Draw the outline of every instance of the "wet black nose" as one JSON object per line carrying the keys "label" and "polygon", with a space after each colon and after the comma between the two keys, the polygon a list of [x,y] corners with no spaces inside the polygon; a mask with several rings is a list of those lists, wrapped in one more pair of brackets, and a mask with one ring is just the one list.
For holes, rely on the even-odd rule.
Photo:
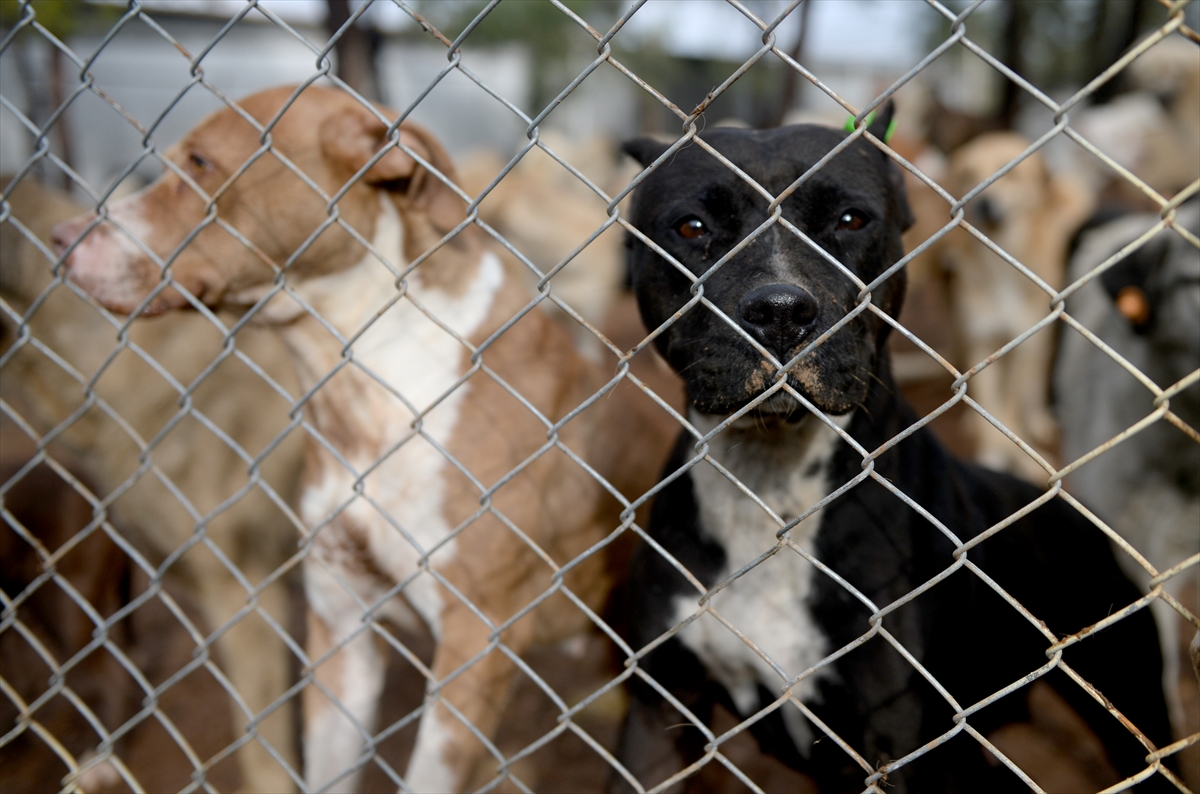
{"label": "wet black nose", "polygon": [[775,356],[783,360],[811,328],[817,318],[819,308],[817,300],[807,291],[793,284],[776,283],[758,287],[747,294],[740,303],[738,309],[740,325]]}

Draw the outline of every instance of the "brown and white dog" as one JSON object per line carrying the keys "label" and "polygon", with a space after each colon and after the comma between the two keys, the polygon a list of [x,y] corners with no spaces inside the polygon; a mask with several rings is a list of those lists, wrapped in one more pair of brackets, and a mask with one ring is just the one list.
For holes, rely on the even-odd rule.
{"label": "brown and white dog", "polygon": [[[278,327],[299,372],[312,434],[299,512],[313,532],[305,569],[310,615],[307,653],[316,684],[305,689],[305,775],[311,788],[353,789],[383,683],[383,658],[376,647],[377,617],[432,632],[436,645],[407,785],[415,791],[456,792],[483,778],[488,751],[475,735],[494,736],[516,668],[513,656],[537,643],[561,640],[589,625],[581,604],[597,608],[610,588],[600,554],[580,557],[620,525],[620,504],[571,455],[580,456],[622,493],[640,495],[665,458],[668,433],[622,433],[658,448],[619,450],[604,422],[625,404],[601,398],[560,427],[551,427],[605,383],[575,352],[565,330],[531,305],[527,288],[486,245],[480,228],[465,223],[465,202],[443,179],[454,179],[453,164],[428,132],[406,123],[398,127],[401,147],[391,147],[381,115],[338,90],[283,87],[256,94],[208,118],[166,154],[174,167],[144,191],[108,208],[109,223],[81,217],[55,230],[70,276],[110,309],[151,314],[186,306],[193,297],[209,306],[252,305],[257,319]],[[262,128],[278,115],[264,153]]]}
{"label": "brown and white dog", "polygon": [[[969,202],[965,208],[967,221],[1056,291],[1062,287],[1069,239],[1087,217],[1093,204],[1083,188],[1070,180],[1050,173],[1039,153],[1035,152]],[[949,271],[952,308],[961,341],[961,356],[965,367],[975,367],[1050,314],[1050,295],[969,232],[956,229],[946,236],[941,246],[942,261]],[[970,378],[968,394],[1010,430],[1045,457],[1057,448],[1057,426],[1049,408],[1049,385],[1054,345],[1053,328],[1044,328]],[[1031,144],[1015,133],[987,133],[959,148],[950,156],[947,188],[960,198],[1014,160]],[[991,467],[1045,480],[1045,471],[979,414],[971,410],[969,422],[978,460]]]}

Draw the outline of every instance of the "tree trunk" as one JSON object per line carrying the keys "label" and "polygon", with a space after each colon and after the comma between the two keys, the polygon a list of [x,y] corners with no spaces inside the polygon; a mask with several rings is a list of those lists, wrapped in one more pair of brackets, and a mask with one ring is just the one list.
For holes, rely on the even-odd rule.
{"label": "tree trunk", "polygon": [[[1137,40],[1142,28],[1142,22],[1147,16],[1148,0],[1098,0],[1095,45],[1091,52],[1089,73],[1082,77],[1086,81],[1093,79],[1119,59]],[[1096,102],[1106,102],[1121,91],[1121,79],[1117,77],[1100,86],[1093,96]]]}
{"label": "tree trunk", "polygon": [[369,100],[376,101],[380,99],[377,83],[373,49],[370,34],[359,25],[352,25],[341,31],[351,16],[349,0],[326,0],[328,10],[325,27],[331,38],[342,31],[341,35],[334,44],[337,58],[337,76],[353,89]]}
{"label": "tree trunk", "polygon": [[[51,46],[50,51],[51,63],[50,76],[53,111],[61,107],[65,101],[64,86],[64,70],[66,57],[58,47]],[[64,112],[55,123],[54,134],[57,140],[60,158],[67,167],[74,171],[69,120],[69,115]],[[72,187],[72,177],[64,171],[61,175],[61,183],[64,190],[70,191]]]}
{"label": "tree trunk", "polygon": [[[800,74],[792,67],[785,64],[781,99],[776,112],[769,126],[773,127],[780,126],[784,121],[788,113],[794,108],[800,106],[799,96],[803,86]],[[803,46],[808,25],[809,11],[814,0],[805,0],[799,8],[797,39],[788,55],[799,64],[803,53]]]}
{"label": "tree trunk", "polygon": [[[1023,78],[1027,77],[1022,48],[1022,44],[1027,35],[1029,26],[1029,11],[1022,0],[1007,0],[998,58],[1015,73]],[[1024,88],[1012,80],[1005,78],[999,114],[999,121],[1002,128],[1011,129],[1016,120]]]}

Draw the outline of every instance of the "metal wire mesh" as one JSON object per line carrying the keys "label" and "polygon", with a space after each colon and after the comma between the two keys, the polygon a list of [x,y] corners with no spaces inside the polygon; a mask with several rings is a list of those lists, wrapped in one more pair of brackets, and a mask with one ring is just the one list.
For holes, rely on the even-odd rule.
{"label": "metal wire mesh", "polygon": [[[1171,401],[1200,382],[1200,369],[1159,384],[1069,311],[1072,299],[1165,229],[1200,249],[1200,240],[1177,219],[1200,180],[1168,198],[1073,128],[1069,114],[1166,38],[1200,39],[1184,22],[1185,1],[1162,4],[1162,23],[1080,91],[1057,100],[1005,65],[970,37],[980,0],[955,11],[933,0],[927,6],[945,19],[950,33],[906,73],[862,107],[852,105],[780,46],[778,30],[801,6],[798,0],[763,18],[758,5],[728,2],[758,33],[762,45],[693,109],[680,108],[619,58],[612,45],[646,0],[631,3],[608,30],[597,30],[563,2],[550,3],[594,42],[594,58],[542,108],[528,114],[468,65],[473,33],[499,5],[492,1],[452,39],[401,0],[362,2],[330,39],[314,41],[264,3],[238,4],[206,47],[192,52],[155,20],[155,10],[131,0],[92,53],[76,52],[51,32],[35,3],[21,2],[0,43],[0,58],[14,59],[21,40],[35,38],[58,51],[72,72],[62,102],[36,123],[14,97],[0,95],[0,106],[34,141],[32,152],[4,187],[0,223],[11,236],[4,269],[18,256],[37,258],[43,276],[25,295],[0,301],[10,334],[0,364],[6,384],[0,410],[20,448],[0,485],[0,508],[13,535],[4,556],[32,560],[29,575],[4,586],[0,638],[23,649],[0,675],[7,715],[0,748],[41,742],[59,759],[63,790],[166,787],[138,774],[146,759],[126,755],[132,737],[152,726],[182,774],[172,788],[273,790],[357,784],[367,772],[389,786],[409,791],[398,747],[440,706],[488,759],[483,788],[538,789],[538,754],[567,734],[608,774],[641,792],[648,785],[625,770],[595,719],[635,676],[664,695],[705,738],[705,755],[652,789],[660,792],[715,762],[753,792],[766,786],[727,749],[758,720],[777,709],[796,708],[861,769],[863,790],[885,792],[887,776],[962,734],[970,735],[1034,792],[1044,789],[972,724],[971,715],[1056,669],[1070,676],[1118,719],[1125,718],[1063,660],[1063,649],[1153,603],[1200,627],[1176,585],[1197,571],[1200,555],[1154,562],[1077,499],[1064,479],[1148,429],[1171,425],[1200,442]],[[635,361],[667,327],[651,328],[630,347],[615,343],[555,289],[581,252],[618,228],[652,248],[690,280],[692,298],[681,311],[714,312],[781,373],[861,316],[874,315],[932,361],[951,381],[949,395],[908,430],[876,450],[865,449],[781,376],[755,400],[713,427],[699,427],[633,369]],[[820,249],[782,214],[782,203],[829,160],[860,139],[866,139],[945,202],[936,230],[869,284],[824,251],[819,253],[859,289],[857,306],[787,363],[780,361],[705,296],[705,283],[756,238],[778,227]],[[710,588],[672,559],[696,589],[695,611],[648,647],[631,647],[571,576],[633,536],[654,546],[637,513],[676,477],[705,462],[778,525],[776,545]],[[1159,210],[1159,220],[1061,287],[1049,283],[967,219],[966,205],[1025,161],[1068,138]],[[958,198],[867,129],[869,116],[948,51],[969,51],[1051,113],[1054,123],[1023,152]],[[972,398],[972,380],[1043,330],[1071,328],[1139,382],[1153,399],[1152,413],[1059,466]],[[969,550],[1051,499],[1079,509],[1145,576],[1144,596],[1076,635],[1058,636],[968,559]],[[955,233],[966,232],[1042,291],[1042,317],[983,360],[961,369],[871,301],[880,284]],[[964,404],[1020,449],[1040,472],[1044,496],[967,543],[875,470],[875,461],[913,432]],[[1047,662],[975,704],[957,701],[883,625],[883,619],[960,570],[970,571],[1045,636]],[[758,185],[704,139],[705,111],[762,60],[776,58],[854,117],[843,142],[779,196]],[[955,546],[953,566],[892,604],[875,604],[790,537],[795,526],[869,478],[928,520]],[[795,692],[800,683],[875,636],[889,643],[939,691],[955,714],[944,735],[880,767],[827,727]],[[281,262],[262,254],[274,275],[240,316],[215,310],[174,272],[185,246],[213,226],[247,249],[256,244],[217,208],[223,194],[262,161],[280,164],[325,206],[325,219]],[[743,178],[768,202],[769,219],[698,277],[629,221],[621,201],[685,146],[698,146]],[[714,596],[741,579],[764,575],[763,562],[793,552],[839,583],[871,612],[870,631],[805,671],[785,671],[712,604]],[[862,474],[796,516],[780,516],[716,456],[713,440],[780,391],[802,404],[862,457]],[[151,249],[138,226],[109,208],[121,179],[97,186],[73,170],[54,141],[55,125],[82,98],[96,99],[126,119],[140,138],[141,152],[120,177],[154,160],[202,198],[204,219],[165,257]],[[676,118],[680,127],[655,163],[616,189],[586,176],[542,134],[541,126],[584,82],[603,69],[616,72]],[[638,664],[653,649],[705,615],[721,623],[779,675],[774,702],[722,729],[695,717]],[[163,279],[124,316],[106,312],[70,279],[48,237],[50,220],[17,212],[19,190],[58,173],[125,241],[161,267]],[[470,196],[440,172],[429,153],[401,136],[401,124],[450,76],[470,81],[521,123],[526,140],[478,194]],[[534,261],[485,220],[481,210],[491,192],[535,154],[548,156],[604,204],[604,219],[558,262]],[[466,202],[465,216],[408,261],[395,261],[344,217],[338,201],[395,151],[412,158]],[[382,3],[401,11],[445,49],[445,65],[410,104],[388,119],[335,74],[331,53],[364,14]],[[637,390],[694,442],[681,470],[640,493],[622,493],[570,435],[577,419],[606,402],[618,387]],[[522,306],[479,340],[409,288],[471,226],[516,260],[535,284]],[[321,84],[344,90],[386,128],[385,145],[333,194],[277,145],[280,120],[309,86]],[[498,365],[500,347],[525,317],[553,307],[603,351],[605,378],[553,415]],[[205,70],[205,57],[251,15],[290,35],[311,53],[312,70],[266,123],[246,112]],[[546,463],[584,476],[619,505],[617,521],[564,559],[509,514],[504,488]],[[205,92],[257,129],[257,146],[214,193],[172,159],[158,130],[189,92]],[[142,125],[94,79],[93,67],[133,27],[151,31],[179,51],[189,75],[157,118]],[[332,228],[369,250],[394,288],[351,328],[325,315],[299,283],[305,257]],[[483,382],[523,416],[513,424],[531,430],[513,467],[483,475],[434,427],[441,407]],[[418,393],[372,363],[368,351],[373,325],[394,307],[426,317],[468,366],[432,393]],[[475,506],[433,540],[402,517],[377,483],[414,447],[464,479]],[[437,562],[456,548],[487,545],[480,528],[531,549],[541,583],[516,610],[498,617]],[[498,657],[517,670],[525,700],[542,702],[555,724],[512,747],[510,723],[477,726],[459,698],[441,694]],[[386,648],[425,695],[412,710],[373,722],[375,708],[349,703],[319,675],[366,645]],[[393,612],[398,596],[419,600],[421,588],[435,588],[484,628],[485,644],[435,671],[420,626]],[[384,407],[408,428],[364,455],[316,418],[345,378],[386,392]],[[295,707],[304,691],[319,691],[354,734],[349,765],[307,783],[297,747]],[[353,523],[383,528],[413,561],[404,579],[363,584],[319,546],[342,538]],[[538,666],[518,637],[541,605],[564,598],[594,631],[589,651]],[[283,299],[331,340],[338,356],[298,382],[272,331],[256,326]],[[25,526],[14,505],[46,467],[53,473],[44,502],[82,497],[78,530],[50,539]],[[305,644],[297,582],[303,570],[310,597],[317,586],[336,589],[358,617],[324,646]],[[172,695],[203,678],[202,698],[231,705],[232,719],[203,737],[181,723]],[[1105,790],[1122,791],[1153,775],[1188,789],[1164,760],[1200,742],[1200,732],[1159,748],[1126,721],[1146,751],[1145,770]],[[337,473],[319,514],[299,508],[315,486],[297,484],[302,444]],[[107,564],[127,569],[125,593],[113,606],[85,574],[100,556],[97,539],[116,546]],[[555,666],[571,674],[601,643],[623,663],[567,695]],[[146,657],[130,633],[170,629],[187,638],[177,665]],[[98,659],[116,671],[128,692],[105,699],[91,689]],[[191,313],[151,320],[140,316],[175,290]],[[63,634],[49,637],[36,622],[42,608]],[[62,736],[62,711],[86,729]],[[87,311],[72,332],[65,317]]]}

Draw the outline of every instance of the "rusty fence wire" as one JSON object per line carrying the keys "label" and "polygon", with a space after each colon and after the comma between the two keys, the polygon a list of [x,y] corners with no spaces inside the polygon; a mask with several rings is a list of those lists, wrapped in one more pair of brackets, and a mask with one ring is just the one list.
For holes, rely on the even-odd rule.
{"label": "rusty fence wire", "polygon": [[[938,739],[880,766],[841,736],[827,735],[861,771],[863,791],[886,792],[888,775],[965,733],[1032,790],[1044,791],[1028,770],[972,726],[970,715],[1054,670],[1064,671],[1120,720],[1125,718],[1063,661],[1062,650],[1141,609],[1153,608],[1161,621],[1200,629],[1193,596],[1181,595],[1181,583],[1196,575],[1200,555],[1155,556],[1073,496],[1072,476],[1092,460],[1126,454],[1134,439],[1169,426],[1200,444],[1194,420],[1175,406],[1196,395],[1200,368],[1166,381],[1146,371],[1073,307],[1109,273],[1161,234],[1200,249],[1187,204],[1200,190],[1198,180],[1167,196],[1071,124],[1097,93],[1166,41],[1200,45],[1184,16],[1189,0],[1161,3],[1158,23],[1100,75],[1070,96],[1051,96],[977,44],[982,0],[955,5],[926,0],[948,32],[902,76],[861,106],[844,99],[779,42],[803,5],[727,1],[759,40],[758,48],[693,108],[680,107],[621,58],[614,45],[648,0],[622,5],[616,21],[601,31],[563,2],[548,3],[593,43],[589,60],[543,107],[527,112],[472,63],[473,34],[501,4],[493,1],[452,36],[402,0],[349,3],[349,17],[330,38],[314,38],[270,3],[225,2],[226,21],[202,49],[188,48],[155,19],[161,5],[108,5],[112,22],[93,51],[77,51],[52,31],[62,4],[6,3],[0,61],[13,71],[33,40],[54,56],[57,85],[35,120],[28,97],[0,96],[7,131],[33,143],[3,187],[1,414],[6,427],[0,500],[4,521],[0,753],[14,776],[23,754],[50,754],[54,785],[66,790],[299,790],[376,786],[410,791],[404,767],[418,724],[440,714],[486,758],[472,787],[527,791],[568,787],[546,767],[585,769],[596,791],[619,779],[635,790],[661,790],[717,766],[753,792],[770,787],[739,746],[751,724],[775,709],[798,707],[819,730],[825,728],[793,689],[849,649],[839,649],[808,671],[782,671],[713,605],[711,598],[776,554],[797,554],[845,586],[874,614],[860,644],[878,635],[891,643],[943,694],[955,716]],[[658,166],[689,145],[738,170],[705,140],[705,111],[760,62],[780,61],[852,119],[834,155],[864,137],[942,201],[928,235],[871,284],[824,254],[859,290],[857,306],[793,360],[867,313],[892,327],[950,387],[916,425],[878,450],[864,449],[781,377],[749,405],[714,427],[699,427],[635,365],[666,327],[639,330],[633,343],[616,342],[558,286],[590,252],[623,233],[636,237],[670,260],[693,284],[685,311],[709,311],[746,336],[705,294],[705,283],[734,255],[776,225],[803,237],[782,215],[781,204],[821,163],[779,196],[754,185],[769,203],[770,219],[700,276],[693,274],[628,221],[622,201]],[[617,389],[632,390],[695,445],[684,469],[709,463],[778,524],[777,545],[711,588],[696,584],[695,610],[650,647],[631,647],[571,576],[646,535],[643,509],[670,480],[625,494],[570,439],[571,422],[604,404]],[[966,544],[940,526],[956,547],[954,565],[891,605],[871,603],[791,538],[791,528],[868,478],[932,521],[917,502],[874,471],[874,461],[915,430],[955,411],[976,415],[1021,451],[1023,472],[1044,489],[1044,497]],[[392,288],[355,328],[322,316],[293,268],[317,242],[315,231],[282,261],[267,261],[275,275],[238,314],[212,308],[200,290],[172,275],[186,245],[162,255],[115,206],[124,178],[155,163],[189,183],[205,209],[188,242],[215,226],[237,245],[254,246],[216,203],[259,160],[279,163],[326,207],[320,231],[339,229],[384,262]],[[438,171],[428,152],[400,134],[400,126],[447,81],[465,79],[521,125],[523,142],[471,194],[435,172],[466,204],[466,215],[408,262],[387,260],[343,215],[337,202],[391,151]],[[651,680],[638,661],[664,640],[706,615],[716,619],[780,673],[775,702],[719,727],[691,718],[704,738],[704,756],[666,781],[638,781],[614,755],[624,687],[634,677],[669,694],[672,682]],[[970,52],[1053,118],[1045,133],[959,196],[868,130],[868,117],[950,52]],[[1158,214],[1056,285],[994,241],[966,205],[1015,169],[1069,140]],[[1077,635],[1057,636],[971,563],[967,551],[1047,501],[1060,499],[1083,512],[1140,578],[1143,596]],[[1055,460],[973,396],[972,381],[1045,330],[1058,327],[1135,378],[1153,403],[1150,413]],[[956,702],[884,628],[882,619],[961,569],[975,573],[1045,636],[1047,663],[977,703]],[[977,240],[1041,293],[1037,320],[964,369],[872,302],[872,290],[958,234]],[[724,467],[711,444],[732,422],[782,391],[815,413],[862,458],[862,475],[786,521]],[[676,120],[666,151],[642,172],[607,185],[571,161],[570,147],[541,128],[596,73],[615,74]],[[433,258],[472,225],[528,275],[532,288],[516,314],[476,340],[409,289]],[[334,49],[378,5],[402,15],[445,51],[440,70],[395,117],[384,117],[334,70]],[[276,147],[279,120],[311,84],[341,89],[386,127],[385,146],[335,194]],[[544,459],[585,476],[619,504],[616,521],[564,560],[526,533],[497,494]],[[572,337],[604,362],[604,377],[559,415],[548,415],[497,366],[503,340],[527,314],[544,311],[572,328]],[[120,235],[121,244],[155,258],[165,278],[126,315],[108,312],[67,276],[49,229],[77,212],[93,210]],[[484,208],[539,157],[602,210],[565,253],[539,260],[487,219]],[[266,122],[254,119],[206,68],[206,57],[250,19],[287,33],[312,56],[309,74]],[[433,428],[439,405],[484,379],[500,398],[524,407],[536,433],[513,468],[484,476]],[[259,139],[217,193],[186,177],[160,132],[178,103],[200,92],[255,126]],[[475,507],[432,541],[398,515],[378,482],[407,447],[421,444],[468,481]],[[429,318],[467,363],[448,385],[418,397],[370,361],[371,328],[393,307]],[[506,615],[474,602],[436,562],[448,548],[489,547],[479,527],[526,546],[544,569],[544,587]],[[159,116],[145,124],[122,107],[92,71],[136,27],[176,49],[185,74]],[[135,131],[140,151],[117,178],[98,184],[71,167],[56,126],[82,103],[117,115]],[[428,631],[388,605],[438,588],[482,626],[484,642],[444,669],[431,665]],[[317,416],[356,394],[337,385],[352,376],[391,395],[360,409],[391,411],[408,428],[368,458]],[[355,521],[391,533],[413,562],[406,578],[364,584],[319,547],[339,541]],[[461,699],[440,694],[498,656],[517,671],[515,702],[536,703],[544,721],[512,706],[496,724],[477,725]],[[288,300],[333,343],[338,355],[299,379],[270,325],[269,306]],[[403,671],[386,691],[409,706],[347,704],[319,670],[384,657]],[[527,613],[563,597],[592,632],[541,658],[514,640]],[[307,772],[300,741],[321,707],[298,707],[305,693],[334,712],[333,744],[350,734],[346,767]],[[315,646],[304,600],[330,587],[358,613],[349,632]],[[1118,792],[1156,775],[1187,792],[1187,782],[1165,762],[1200,743],[1195,730],[1160,748],[1125,721],[1146,751],[1145,770],[1106,789]],[[318,458],[338,493],[324,495],[319,517],[308,507]],[[147,318],[169,289],[177,291],[187,311]],[[82,206],[37,185],[67,186]],[[464,105],[459,123],[473,125],[473,106]],[[747,336],[766,361],[784,365]]]}

